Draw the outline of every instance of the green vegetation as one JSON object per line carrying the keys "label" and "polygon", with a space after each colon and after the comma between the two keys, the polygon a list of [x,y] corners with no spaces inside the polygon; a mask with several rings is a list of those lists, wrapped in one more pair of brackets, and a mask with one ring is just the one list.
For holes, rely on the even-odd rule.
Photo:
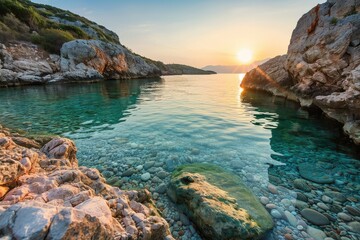
{"label": "green vegetation", "polygon": [[[0,41],[4,43],[11,41],[17,40],[32,41],[33,43],[41,45],[43,48],[51,53],[59,53],[62,44],[73,39],[92,39],[84,30],[91,28],[97,33],[97,38],[106,42],[119,43],[119,42],[116,36],[111,34],[107,34],[107,30],[103,27],[85,18],[69,12],[47,5],[33,3],[28,0],[0,0]],[[61,24],[51,19],[61,19]],[[80,27],[75,23],[78,23],[81,22]]]}
{"label": "green vegetation", "polygon": [[333,17],[330,22],[332,25],[336,25],[338,23],[338,19],[335,17]]}

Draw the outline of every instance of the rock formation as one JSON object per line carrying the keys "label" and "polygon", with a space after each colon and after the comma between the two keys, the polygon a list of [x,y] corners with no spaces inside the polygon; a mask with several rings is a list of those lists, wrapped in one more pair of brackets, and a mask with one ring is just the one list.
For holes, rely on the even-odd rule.
{"label": "rock formation", "polygon": [[173,172],[168,192],[169,197],[175,202],[178,203],[183,210],[195,224],[205,239],[260,239],[269,230],[273,227],[273,222],[271,217],[259,201],[247,187],[243,184],[237,176],[227,172],[216,166],[208,164],[193,164],[181,166]]}
{"label": "rock formation", "polygon": [[292,35],[287,55],[276,57],[261,65],[248,73],[243,80],[242,87],[250,89],[258,89],[266,91],[278,96],[286,97],[300,102],[302,106],[316,106],[320,108],[330,117],[344,124],[344,130],[356,143],[360,144],[360,43],[360,0],[329,0],[325,3],[317,6],[303,16],[299,21]]}
{"label": "rock formation", "polygon": [[54,82],[75,81],[95,81],[105,79],[117,79],[138,78],[177,74],[210,74],[214,73],[184,65],[174,64],[166,64],[137,55],[120,43],[118,35],[112,31],[85,18],[70,12],[47,5],[38,4],[27,0],[18,0],[14,1],[4,0],[0,8],[0,86],[13,86],[29,84],[42,84]]}
{"label": "rock formation", "polygon": [[[55,138],[40,149],[23,147],[33,140],[20,141],[5,131],[0,129],[0,200],[0,238],[33,239],[164,239],[172,239],[167,222],[161,217],[151,202],[150,194],[147,190],[135,191],[124,191],[106,184],[105,180],[97,170],[84,167],[78,167],[76,156],[76,147],[72,141],[62,138]],[[13,142],[17,141],[20,145]]]}

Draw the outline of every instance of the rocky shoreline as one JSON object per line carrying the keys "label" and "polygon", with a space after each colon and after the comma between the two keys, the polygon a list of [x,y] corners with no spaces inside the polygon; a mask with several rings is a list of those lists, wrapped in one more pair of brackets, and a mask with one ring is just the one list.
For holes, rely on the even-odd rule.
{"label": "rocky shoreline", "polygon": [[282,56],[278,56],[261,65],[255,69],[247,73],[241,85],[244,88],[265,91],[277,96],[281,96],[291,100],[297,101],[304,107],[318,107],[329,117],[343,124],[343,130],[356,144],[360,144],[360,64],[360,43],[359,39],[360,19],[360,5],[358,1],[338,1],[330,0],[325,3],[317,6],[303,16],[299,21],[293,32],[287,54]]}
{"label": "rocky shoreline", "polygon": [[[168,223],[160,216],[153,203],[150,194],[147,190],[131,191],[123,191],[118,188],[108,185],[98,170],[78,166],[76,155],[77,149],[72,141],[62,138],[55,138],[38,150],[39,143],[26,138],[11,136],[7,129],[0,129],[0,158],[1,162],[0,169],[1,174],[0,185],[0,238],[35,239],[73,239],[76,235],[76,239],[173,239],[170,232]],[[16,139],[17,145],[12,139]]]}

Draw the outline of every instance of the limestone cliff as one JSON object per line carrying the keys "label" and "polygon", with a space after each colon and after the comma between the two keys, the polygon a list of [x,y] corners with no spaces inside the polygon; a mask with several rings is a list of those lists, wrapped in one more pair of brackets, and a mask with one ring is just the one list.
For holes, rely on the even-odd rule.
{"label": "limestone cliff", "polygon": [[304,106],[316,106],[320,108],[330,117],[335,119],[344,124],[344,130],[356,143],[360,144],[360,27],[360,0],[329,0],[325,3],[317,6],[300,18],[292,35],[287,54],[270,60],[246,74],[241,87],[252,89],[260,89],[276,95],[299,101]]}

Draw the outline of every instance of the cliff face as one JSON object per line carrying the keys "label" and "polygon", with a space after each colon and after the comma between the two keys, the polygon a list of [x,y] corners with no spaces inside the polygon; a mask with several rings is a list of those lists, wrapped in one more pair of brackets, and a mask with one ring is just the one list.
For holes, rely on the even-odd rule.
{"label": "cliff face", "polygon": [[273,94],[290,98],[298,101],[304,106],[314,105],[319,107],[330,117],[335,119],[344,124],[344,130],[355,142],[360,144],[360,27],[360,0],[329,0],[325,3],[317,6],[303,16],[299,21],[292,35],[287,55],[275,58],[247,73],[242,84],[244,88],[264,90]]}

